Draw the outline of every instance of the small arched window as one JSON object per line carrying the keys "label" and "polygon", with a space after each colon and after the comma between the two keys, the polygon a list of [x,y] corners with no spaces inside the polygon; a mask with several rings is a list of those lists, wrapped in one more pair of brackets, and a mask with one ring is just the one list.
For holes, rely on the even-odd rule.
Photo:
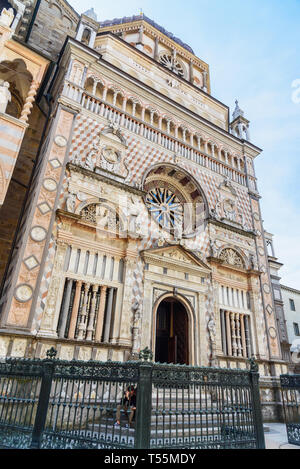
{"label": "small arched window", "polygon": [[81,42],[85,44],[85,45],[89,45],[91,37],[91,31],[87,28],[85,28],[82,35]]}

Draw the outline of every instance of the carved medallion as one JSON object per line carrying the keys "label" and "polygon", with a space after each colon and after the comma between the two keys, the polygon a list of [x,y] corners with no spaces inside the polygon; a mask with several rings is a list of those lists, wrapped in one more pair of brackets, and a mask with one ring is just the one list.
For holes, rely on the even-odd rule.
{"label": "carved medallion", "polygon": [[22,284],[18,286],[17,287],[15,291],[15,297],[17,301],[22,302],[27,302],[31,299],[33,294],[33,290],[31,286],[30,285]]}
{"label": "carved medallion", "polygon": [[51,192],[55,191],[57,188],[57,184],[55,180],[50,178],[48,178],[44,180],[43,183],[44,188],[48,191]]}
{"label": "carved medallion", "polygon": [[39,242],[43,241],[46,237],[47,236],[47,232],[43,227],[39,226],[36,226],[31,229],[30,236],[33,241]]}
{"label": "carved medallion", "polygon": [[67,140],[64,136],[58,135],[57,135],[54,140],[55,143],[60,147],[65,147],[67,144]]}

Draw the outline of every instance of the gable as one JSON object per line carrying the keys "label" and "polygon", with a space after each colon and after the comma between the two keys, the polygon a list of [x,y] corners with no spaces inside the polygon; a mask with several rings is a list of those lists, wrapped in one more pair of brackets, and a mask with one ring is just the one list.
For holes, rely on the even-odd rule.
{"label": "gable", "polygon": [[189,271],[203,275],[210,275],[211,270],[200,258],[191,251],[188,250],[179,245],[174,246],[170,246],[159,248],[150,249],[142,252],[141,254],[146,263],[156,265],[162,266],[176,270]]}

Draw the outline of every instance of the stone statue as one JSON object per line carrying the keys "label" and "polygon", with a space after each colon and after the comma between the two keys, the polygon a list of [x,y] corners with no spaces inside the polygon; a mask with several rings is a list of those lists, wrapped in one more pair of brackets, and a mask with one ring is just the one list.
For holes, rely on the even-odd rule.
{"label": "stone statue", "polygon": [[217,256],[217,250],[216,246],[215,241],[211,239],[210,242],[210,256],[216,258]]}
{"label": "stone statue", "polygon": [[93,157],[95,153],[94,151],[91,151],[86,158],[84,167],[89,170],[92,171],[94,171],[95,165],[95,161],[94,163]]}
{"label": "stone statue", "polygon": [[72,161],[73,164],[76,165],[80,166],[82,162],[80,156],[79,157],[78,153],[75,153],[73,158]]}
{"label": "stone statue", "polygon": [[73,213],[75,212],[76,197],[77,197],[75,193],[70,193],[66,201],[66,207],[68,212]]}
{"label": "stone statue", "polygon": [[2,80],[0,80],[0,111],[1,113],[5,113],[6,111],[7,105],[11,100],[11,94],[9,90],[9,88],[10,84],[6,81]]}
{"label": "stone statue", "polygon": [[14,17],[14,12],[12,8],[6,9],[7,8],[3,8],[1,12],[0,19],[0,23],[5,26],[10,27],[13,21]]}

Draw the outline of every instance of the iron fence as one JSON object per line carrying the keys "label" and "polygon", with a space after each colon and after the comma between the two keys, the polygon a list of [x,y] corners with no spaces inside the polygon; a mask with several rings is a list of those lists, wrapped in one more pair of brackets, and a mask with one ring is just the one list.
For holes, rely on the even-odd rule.
{"label": "iron fence", "polygon": [[[141,361],[121,363],[111,362],[70,362],[55,360],[53,350],[45,360],[8,359],[0,363],[0,448],[82,449],[185,449],[264,448],[264,438],[259,393],[257,369],[252,361],[250,370],[236,370],[205,368],[177,365],[162,365],[145,360],[146,354]],[[136,390],[136,408],[128,409],[122,401],[124,394],[131,386]],[[120,416],[120,425],[116,424],[116,415]],[[129,413],[133,419],[129,426]]]}
{"label": "iron fence", "polygon": [[287,430],[288,442],[295,445],[300,446],[300,375],[281,375],[281,389],[285,421]]}

